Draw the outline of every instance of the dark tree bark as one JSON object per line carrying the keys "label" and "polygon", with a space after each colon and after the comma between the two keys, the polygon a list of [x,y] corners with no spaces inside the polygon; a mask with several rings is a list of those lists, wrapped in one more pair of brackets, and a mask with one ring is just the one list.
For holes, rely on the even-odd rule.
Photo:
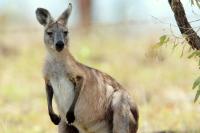
{"label": "dark tree bark", "polygon": [[194,49],[200,50],[200,38],[197,34],[193,29],[187,19],[184,8],[180,0],[168,0],[170,6],[174,14],[174,16],[176,20],[178,26],[181,33],[185,38],[189,45]]}

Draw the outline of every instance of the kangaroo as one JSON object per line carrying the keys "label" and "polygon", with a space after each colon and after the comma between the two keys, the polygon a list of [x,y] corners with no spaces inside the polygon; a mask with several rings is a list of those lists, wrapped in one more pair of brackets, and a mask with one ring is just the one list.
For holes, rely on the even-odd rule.
{"label": "kangaroo", "polygon": [[[96,69],[92,68],[80,63],[74,59],[69,50],[69,32],[67,24],[70,15],[72,10],[72,4],[70,3],[68,7],[55,22],[47,9],[39,8],[36,11],[36,17],[40,24],[44,26],[44,41],[47,51],[46,59],[43,70],[44,79],[46,88],[48,111],[51,121],[56,125],[58,125],[58,132],[61,133],[130,133],[136,133],[138,128],[138,122],[139,116],[138,109],[136,105],[131,99],[126,90],[115,80],[110,76]],[[58,109],[59,115],[56,114],[53,109],[52,104],[53,95],[54,95],[56,104]]]}

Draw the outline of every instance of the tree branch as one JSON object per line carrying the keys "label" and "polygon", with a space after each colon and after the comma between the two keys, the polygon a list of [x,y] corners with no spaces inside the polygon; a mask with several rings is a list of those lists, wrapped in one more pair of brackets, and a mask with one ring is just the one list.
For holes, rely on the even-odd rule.
{"label": "tree branch", "polygon": [[194,49],[200,50],[200,38],[197,34],[193,29],[187,19],[184,8],[180,0],[168,0],[170,6],[174,14],[174,16],[176,20],[178,26],[181,33],[185,38],[189,45]]}

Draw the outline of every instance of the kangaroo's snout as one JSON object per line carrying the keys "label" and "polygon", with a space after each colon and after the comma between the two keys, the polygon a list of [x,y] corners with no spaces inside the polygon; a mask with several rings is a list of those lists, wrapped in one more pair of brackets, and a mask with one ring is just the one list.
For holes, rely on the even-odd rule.
{"label": "kangaroo's snout", "polygon": [[56,44],[56,50],[59,52],[63,50],[64,46],[64,42],[62,41],[58,41]]}

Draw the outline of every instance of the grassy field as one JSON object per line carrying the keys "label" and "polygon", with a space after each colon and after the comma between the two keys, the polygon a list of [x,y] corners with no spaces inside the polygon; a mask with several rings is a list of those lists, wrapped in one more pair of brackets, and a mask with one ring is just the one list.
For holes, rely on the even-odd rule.
{"label": "grassy field", "polygon": [[[198,103],[194,104],[193,100],[196,92],[191,89],[194,80],[200,74],[195,60],[191,60],[187,59],[188,53],[186,49],[181,59],[182,45],[172,51],[173,46],[169,44],[165,47],[158,50],[152,50],[151,46],[156,43],[160,35],[154,35],[142,37],[126,37],[129,35],[113,33],[113,31],[103,31],[97,28],[89,34],[85,35],[76,31],[72,31],[71,36],[71,44],[70,48],[73,54],[79,61],[99,69],[111,75],[127,88],[131,95],[138,104],[140,113],[140,121],[139,132],[144,133],[148,133],[153,131],[168,130],[175,130],[179,132],[185,131],[190,132],[200,132],[199,122],[200,118],[200,107]],[[0,38],[0,133],[54,133],[57,129],[50,121],[47,111],[47,107],[43,80],[41,71],[45,53],[42,37],[42,28],[40,32],[31,30],[26,32],[20,31],[1,33]]]}

